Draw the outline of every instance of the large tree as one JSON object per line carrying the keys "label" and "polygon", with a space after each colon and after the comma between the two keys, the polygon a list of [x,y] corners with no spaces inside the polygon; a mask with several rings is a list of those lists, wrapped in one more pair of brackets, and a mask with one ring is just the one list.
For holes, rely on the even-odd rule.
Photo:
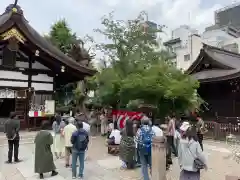
{"label": "large tree", "polygon": [[65,19],[63,19],[56,22],[56,23],[52,25],[49,33],[46,37],[49,41],[63,52],[63,53],[68,54],[71,49],[71,47],[73,43],[76,38],[76,36],[72,31],[68,25]]}
{"label": "large tree", "polygon": [[[54,24],[51,27],[49,34],[44,37],[64,53],[82,65],[87,67],[91,66],[91,61],[94,55],[89,53],[90,49],[86,50],[84,46],[84,41],[77,37],[76,33],[72,31],[65,19],[63,19],[58,21]],[[73,96],[74,102],[75,100],[75,104],[80,110],[85,109],[84,102],[86,99],[87,95],[87,91],[85,90],[85,86],[84,81],[83,81],[76,83],[72,83],[67,85],[58,91],[58,99],[61,99],[66,100],[65,96],[68,95]],[[71,99],[72,98],[67,98],[67,99]]]}
{"label": "large tree", "polygon": [[169,57],[169,53],[161,46],[161,35],[164,26],[160,26],[152,28],[146,25],[144,17],[145,14],[141,13],[136,19],[127,21],[115,20],[112,14],[103,18],[102,23],[105,29],[97,29],[94,31],[106,37],[108,40],[95,46],[104,54],[104,60],[107,62],[108,66],[103,69],[94,77],[88,81],[88,86],[96,90],[96,95],[94,100],[101,103],[106,106],[121,107],[126,107],[130,102],[138,100],[142,102],[150,104],[157,107],[165,114],[172,110],[179,111],[183,111],[187,109],[196,108],[199,104],[199,99],[196,93],[196,89],[198,88],[198,82],[194,80],[189,76],[176,69]]}
{"label": "large tree", "polygon": [[[48,40],[55,46],[62,51],[62,52],[71,57],[76,61],[83,65],[87,66],[91,65],[90,64],[91,59],[94,57],[94,54],[90,54],[89,51],[91,49],[86,50],[84,46],[85,42],[81,39],[77,37],[76,33],[72,31],[65,19],[63,19],[58,21],[50,27],[50,32],[44,37]],[[86,40],[87,36],[83,38]],[[87,38],[88,41],[90,39],[88,38]]]}

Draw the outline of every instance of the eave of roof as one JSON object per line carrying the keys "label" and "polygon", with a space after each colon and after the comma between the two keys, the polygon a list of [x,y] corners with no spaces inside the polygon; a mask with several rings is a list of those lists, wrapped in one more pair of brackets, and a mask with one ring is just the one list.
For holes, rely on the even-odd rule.
{"label": "eave of roof", "polygon": [[[200,52],[198,57],[188,69],[186,73],[190,74],[201,82],[208,82],[226,80],[234,78],[240,77],[240,54],[222,49],[204,44],[203,47]],[[193,73],[199,64],[203,61],[204,57],[207,57],[211,59],[209,60],[215,61],[220,64],[226,67],[228,68],[226,69],[212,70],[207,70],[195,73]]]}
{"label": "eave of roof", "polygon": [[210,70],[202,71],[192,74],[192,78],[193,77],[203,83],[204,82],[211,82],[225,80],[232,79],[238,77],[239,77],[240,73],[240,71],[238,69],[235,69],[231,70]]}
{"label": "eave of roof", "polygon": [[2,33],[8,30],[14,26],[16,26],[24,35],[28,39],[33,43],[40,49],[46,53],[51,57],[52,57],[57,60],[61,64],[75,71],[79,71],[79,77],[83,76],[83,75],[87,76],[91,76],[95,74],[97,72],[96,71],[87,67],[85,67],[78,63],[74,60],[62,52],[50,43],[36,31],[30,26],[28,22],[22,14],[12,12],[3,13],[0,17],[0,33]]}

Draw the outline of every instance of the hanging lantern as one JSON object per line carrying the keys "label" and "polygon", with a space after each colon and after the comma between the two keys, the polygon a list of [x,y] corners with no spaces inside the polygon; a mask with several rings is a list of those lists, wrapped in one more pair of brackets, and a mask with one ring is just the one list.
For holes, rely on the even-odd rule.
{"label": "hanging lantern", "polygon": [[65,66],[61,66],[61,72],[65,72]]}
{"label": "hanging lantern", "polygon": [[39,50],[36,50],[35,52],[35,56],[39,56]]}

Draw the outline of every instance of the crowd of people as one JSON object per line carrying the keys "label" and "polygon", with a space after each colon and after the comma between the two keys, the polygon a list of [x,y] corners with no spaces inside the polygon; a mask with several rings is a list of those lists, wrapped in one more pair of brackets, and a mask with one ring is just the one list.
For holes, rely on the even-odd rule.
{"label": "crowd of people", "polygon": [[[47,123],[42,125],[42,130],[36,135],[35,142],[35,172],[40,174],[40,179],[44,178],[43,174],[52,171],[52,176],[59,174],[55,170],[56,168],[54,164],[51,146],[53,146],[53,151],[55,155],[56,159],[63,158],[63,155],[65,155],[65,167],[67,168],[72,167],[72,175],[73,179],[79,178],[82,179],[84,174],[84,162],[89,141],[90,125],[83,121],[73,118],[75,117],[70,117],[64,121],[62,117],[58,115],[52,125],[53,134],[48,131],[46,131],[48,126],[49,127]],[[77,162],[79,159],[79,171],[77,176]],[[72,157],[70,162],[70,156]]]}
{"label": "crowd of people", "polygon": [[[166,118],[167,122],[167,127],[163,129],[157,121],[152,121],[147,117],[139,121],[133,119],[126,120],[124,128],[120,130],[117,121],[108,123],[106,116],[103,112],[100,119],[101,121],[101,131],[102,135],[107,135],[107,145],[119,145],[119,157],[122,162],[122,168],[132,169],[134,168],[141,167],[142,175],[144,180],[149,180],[150,178],[149,171],[151,174],[151,153],[152,139],[157,136],[162,137],[162,136],[166,137],[167,142],[166,165],[167,170],[172,163],[172,153],[178,160],[181,171],[179,176],[181,180],[200,180],[200,173],[202,169],[207,169],[207,165],[206,160],[203,154],[203,134],[205,133],[204,122],[199,115],[197,118],[197,122],[195,126],[186,121],[182,122],[178,121],[174,115]],[[73,180],[78,177],[82,180],[84,173],[84,162],[89,142],[90,131],[91,127],[84,115],[80,115],[76,118],[72,117],[64,118],[59,115],[57,115],[52,125],[52,134],[49,130],[49,122],[42,123],[41,130],[38,132],[35,138],[35,172],[39,174],[40,179],[44,179],[44,173],[51,172],[52,177],[58,175],[54,161],[53,153],[56,159],[60,159],[65,157],[65,164],[66,168],[71,167]],[[16,113],[11,113],[10,118],[5,124],[5,132],[8,139],[9,149],[7,163],[12,163],[13,149],[15,162],[21,162],[18,157],[20,123],[16,118]],[[77,175],[77,162],[79,159],[79,170]]]}
{"label": "crowd of people", "polygon": [[[72,169],[72,175],[73,179],[77,178],[82,179],[84,174],[84,162],[89,142],[90,125],[88,123],[74,117],[70,117],[64,120],[60,115],[57,115],[52,125],[52,132],[48,130],[50,125],[48,121],[43,122],[41,126],[41,130],[37,134],[34,141],[35,145],[35,173],[39,174],[40,179],[44,179],[44,173],[48,173],[51,172],[51,176],[55,176],[58,175],[54,161],[53,153],[56,159],[60,159],[65,157],[65,164],[66,168],[71,167]],[[11,164],[12,162],[13,150],[14,152],[14,159],[15,163],[22,162],[18,157],[19,142],[20,138],[19,134],[20,126],[20,122],[17,118],[17,114],[13,112],[10,114],[10,118],[6,121],[5,126],[5,131],[8,142],[9,149],[8,154],[8,159],[5,163]],[[79,171],[77,176],[77,162],[79,159]],[[72,157],[70,162],[70,156]]]}
{"label": "crowd of people", "polygon": [[152,138],[156,136],[162,137],[162,136],[166,137],[167,142],[166,165],[167,171],[172,163],[172,154],[177,158],[181,169],[180,180],[200,180],[200,169],[207,169],[207,165],[206,160],[203,154],[203,135],[205,132],[204,123],[200,116],[197,116],[197,122],[195,126],[186,121],[183,122],[177,121],[176,116],[166,117],[167,123],[167,128],[161,129],[158,122],[153,122],[148,118],[143,119],[141,122],[132,120],[128,120],[126,121],[124,129],[120,130],[118,129],[117,122],[114,122],[113,125],[109,124],[109,133],[107,141],[109,145],[119,145],[119,155],[120,159],[123,163],[122,168],[131,169],[137,167],[141,167],[142,175],[144,180],[150,180],[149,171],[151,174],[151,150]]}

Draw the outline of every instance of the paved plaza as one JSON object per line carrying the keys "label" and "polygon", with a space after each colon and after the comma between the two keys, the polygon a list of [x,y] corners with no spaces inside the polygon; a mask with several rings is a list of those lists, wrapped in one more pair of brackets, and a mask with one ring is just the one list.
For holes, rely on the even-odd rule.
{"label": "paved plaza", "polygon": [[[105,146],[105,140],[101,137],[92,137],[91,140],[90,148],[88,153],[88,157],[86,161],[85,170],[85,180],[136,180],[140,179],[140,169],[133,170],[129,171],[120,169],[121,163],[118,158],[107,154],[107,150]],[[4,138],[0,133],[0,180],[36,180],[40,178],[34,172],[34,148],[33,141],[34,133],[23,133],[20,148],[20,158],[24,161],[20,163],[8,165],[3,163],[6,159],[7,155],[7,143]],[[230,150],[226,144],[217,142],[209,141],[205,141],[205,152],[207,156],[209,165],[208,171],[203,171],[202,176],[202,180],[214,180],[212,179],[225,180],[226,175],[240,175],[240,165],[235,162],[231,157],[231,153]],[[71,169],[64,168],[64,159],[60,159],[55,161],[59,174],[57,177],[50,177],[50,175],[45,175],[45,179],[62,180],[71,180]],[[167,175],[168,180],[178,180],[179,170],[177,160],[175,157],[174,163]]]}

